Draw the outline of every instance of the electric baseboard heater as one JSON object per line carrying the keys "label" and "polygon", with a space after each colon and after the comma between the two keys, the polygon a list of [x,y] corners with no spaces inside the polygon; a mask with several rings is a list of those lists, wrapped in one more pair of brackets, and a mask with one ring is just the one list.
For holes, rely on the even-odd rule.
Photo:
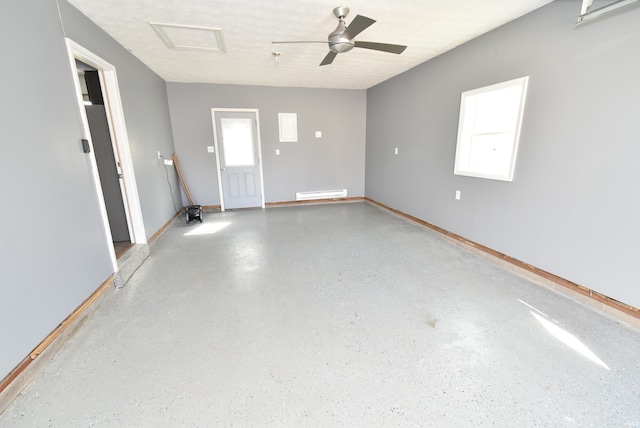
{"label": "electric baseboard heater", "polygon": [[311,191],[305,192],[296,192],[296,201],[315,200],[326,199],[330,199],[347,198],[347,189],[340,189],[336,190]]}

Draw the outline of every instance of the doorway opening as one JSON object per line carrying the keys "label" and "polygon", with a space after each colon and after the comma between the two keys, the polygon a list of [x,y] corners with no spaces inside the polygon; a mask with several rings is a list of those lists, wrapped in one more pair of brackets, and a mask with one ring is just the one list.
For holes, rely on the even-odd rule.
{"label": "doorway opening", "polygon": [[126,130],[115,67],[70,39],[66,39],[71,68],[74,73],[74,82],[83,128],[83,138],[87,141],[88,153],[91,165],[106,238],[115,276],[116,287],[123,286],[130,275],[149,253]]}
{"label": "doorway opening", "polygon": [[123,196],[123,176],[121,170],[121,165],[114,142],[111,137],[111,133],[98,70],[76,58],[76,68],[95,156],[99,177],[113,244],[117,260],[121,258],[132,245],[130,217],[126,208],[126,200]]}

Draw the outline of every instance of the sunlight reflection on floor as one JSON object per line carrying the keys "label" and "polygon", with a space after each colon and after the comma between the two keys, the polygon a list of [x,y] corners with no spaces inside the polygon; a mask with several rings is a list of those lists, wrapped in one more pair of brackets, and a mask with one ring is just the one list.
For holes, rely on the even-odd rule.
{"label": "sunlight reflection on floor", "polygon": [[230,222],[220,222],[218,223],[206,223],[198,225],[196,228],[184,234],[184,236],[191,236],[198,235],[213,234],[218,232],[226,227],[230,225]]}
{"label": "sunlight reflection on floor", "polygon": [[600,359],[585,345],[575,336],[543,317],[531,311],[530,313],[536,318],[549,333],[578,353],[595,363],[608,370],[610,370],[608,366]]}
{"label": "sunlight reflection on floor", "polygon": [[519,299],[517,301],[534,310],[530,312],[543,327],[552,335],[566,345],[591,361],[610,371],[608,366],[600,359],[585,345],[575,336],[557,325],[557,321],[551,318],[546,314],[533,306]]}

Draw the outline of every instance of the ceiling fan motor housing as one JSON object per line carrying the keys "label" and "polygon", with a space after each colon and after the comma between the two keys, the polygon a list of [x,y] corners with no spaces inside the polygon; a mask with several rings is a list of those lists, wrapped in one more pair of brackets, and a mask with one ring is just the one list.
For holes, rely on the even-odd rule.
{"label": "ceiling fan motor housing", "polygon": [[338,25],[334,31],[330,33],[328,38],[329,46],[330,50],[336,53],[341,53],[349,51],[354,48],[354,44],[351,40],[342,37],[346,27],[345,23],[341,16]]}

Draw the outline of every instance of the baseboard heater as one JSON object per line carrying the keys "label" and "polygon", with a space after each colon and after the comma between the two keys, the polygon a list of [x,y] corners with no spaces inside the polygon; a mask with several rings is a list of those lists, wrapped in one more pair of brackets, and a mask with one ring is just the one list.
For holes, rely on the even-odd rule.
{"label": "baseboard heater", "polygon": [[305,192],[296,192],[296,201],[313,200],[326,199],[347,198],[347,189],[340,189],[336,190],[311,191]]}

